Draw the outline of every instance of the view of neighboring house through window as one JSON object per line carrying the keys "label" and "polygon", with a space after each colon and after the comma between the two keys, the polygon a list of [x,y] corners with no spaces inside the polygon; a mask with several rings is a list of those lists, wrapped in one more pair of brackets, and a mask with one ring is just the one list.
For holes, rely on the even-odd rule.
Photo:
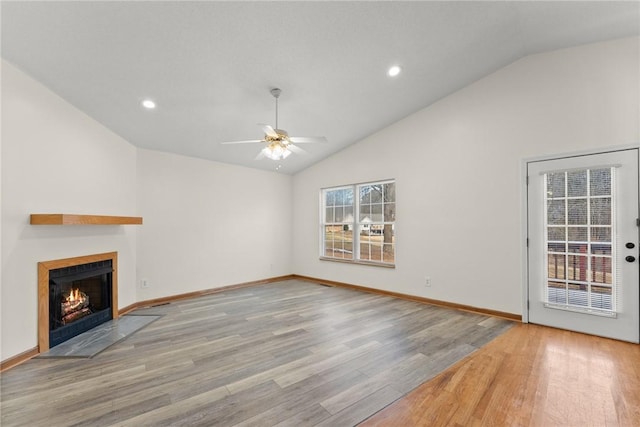
{"label": "view of neighboring house through window", "polygon": [[326,259],[337,259],[357,262],[393,265],[395,260],[395,181],[383,181],[381,182],[369,183],[324,189],[321,191],[322,203],[322,232],[323,240],[321,256]]}

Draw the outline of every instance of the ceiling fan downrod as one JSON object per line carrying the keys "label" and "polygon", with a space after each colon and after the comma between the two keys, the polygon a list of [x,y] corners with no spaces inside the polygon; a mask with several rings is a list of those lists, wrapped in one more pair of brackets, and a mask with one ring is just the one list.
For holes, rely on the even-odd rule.
{"label": "ceiling fan downrod", "polygon": [[278,129],[278,99],[282,91],[278,88],[272,88],[270,92],[275,99],[276,104],[275,115],[275,129]]}

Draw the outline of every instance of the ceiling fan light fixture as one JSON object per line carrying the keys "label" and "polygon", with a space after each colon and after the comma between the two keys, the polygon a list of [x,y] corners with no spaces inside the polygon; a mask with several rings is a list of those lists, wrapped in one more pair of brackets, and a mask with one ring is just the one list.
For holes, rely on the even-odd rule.
{"label": "ceiling fan light fixture", "polygon": [[222,144],[264,143],[265,145],[254,159],[258,160],[266,157],[272,160],[278,161],[283,160],[293,153],[298,154],[305,154],[306,151],[297,146],[298,143],[303,143],[326,142],[326,137],[290,137],[286,131],[278,128],[278,98],[282,92],[279,88],[274,88],[270,91],[275,100],[275,128],[266,124],[258,124],[263,129],[264,135],[263,140],[253,140],[229,142],[222,142]]}
{"label": "ceiling fan light fixture", "polygon": [[262,152],[264,155],[266,157],[273,160],[281,160],[287,158],[292,152],[283,144],[278,142],[274,142],[263,148]]}

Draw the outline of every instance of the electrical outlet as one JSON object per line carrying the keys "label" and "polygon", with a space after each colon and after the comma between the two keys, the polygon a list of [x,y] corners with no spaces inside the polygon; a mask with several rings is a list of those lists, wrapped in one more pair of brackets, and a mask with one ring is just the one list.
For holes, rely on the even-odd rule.
{"label": "electrical outlet", "polygon": [[141,288],[145,289],[149,288],[149,283],[148,279],[142,279],[141,282]]}
{"label": "electrical outlet", "polygon": [[431,278],[429,277],[425,277],[425,287],[431,287]]}

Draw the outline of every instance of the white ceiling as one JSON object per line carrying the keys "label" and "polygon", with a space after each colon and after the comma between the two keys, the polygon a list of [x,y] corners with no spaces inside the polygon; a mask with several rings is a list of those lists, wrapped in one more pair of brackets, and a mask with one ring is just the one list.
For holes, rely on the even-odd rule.
{"label": "white ceiling", "polygon": [[[3,57],[136,146],[269,170],[282,163],[281,173],[295,173],[398,120],[526,55],[587,43],[640,34],[640,2],[624,2],[257,2],[119,1],[47,2],[1,1]],[[294,136],[327,136],[327,144],[305,144],[306,156],[293,155],[280,162],[253,159],[262,147],[258,144],[220,145],[224,141],[259,139],[264,135],[256,123],[274,124],[274,100],[268,91],[275,86],[283,89],[279,104],[279,126]],[[147,96],[155,100],[159,107],[151,112],[140,108],[140,101]],[[399,64],[404,71],[394,79],[385,76],[391,64]]]}

